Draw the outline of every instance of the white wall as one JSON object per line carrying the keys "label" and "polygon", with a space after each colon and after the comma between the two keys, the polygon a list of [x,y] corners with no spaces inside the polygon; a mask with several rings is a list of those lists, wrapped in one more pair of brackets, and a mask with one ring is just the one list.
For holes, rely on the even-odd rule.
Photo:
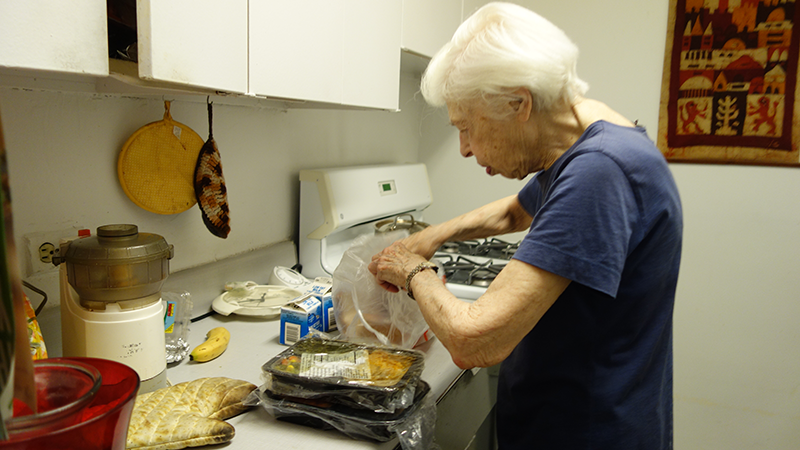
{"label": "white wall", "polygon": [[[26,253],[26,235],[85,227],[95,231],[98,226],[111,223],[134,223],[140,231],[160,234],[176,249],[170,267],[172,273],[291,239],[296,234],[299,191],[298,173],[300,169],[368,164],[416,162],[419,143],[421,101],[414,98],[419,78],[404,73],[401,79],[401,112],[312,110],[304,109],[279,110],[269,107],[233,106],[219,98],[214,107],[214,137],[220,150],[231,213],[231,232],[227,239],[219,239],[206,230],[197,206],[177,215],[159,215],[141,209],[126,197],[117,178],[116,161],[124,143],[137,129],[164,116],[163,99],[175,99],[171,96],[134,97],[74,92],[62,92],[0,87],[0,111],[5,138],[11,185],[15,233],[23,277],[49,294],[48,307],[59,304],[56,268],[36,273]],[[171,103],[171,117],[193,129],[205,140],[209,134],[205,98],[181,97]]]}
{"label": "white wall", "polygon": [[[685,217],[684,252],[675,309],[675,449],[796,449],[800,440],[800,286],[797,280],[800,246],[800,205],[795,197],[800,188],[800,169],[745,166],[674,164],[670,165],[681,192]],[[667,20],[668,0],[620,0],[615,2],[584,0],[518,0],[563,28],[582,50],[578,73],[590,84],[589,96],[605,102],[621,113],[647,127],[649,136],[655,141]],[[505,195],[517,192],[523,182],[487,177],[473,159],[465,160],[458,154],[458,139],[443,112],[424,109],[424,129],[419,158],[428,165],[435,199],[425,218],[435,223]]]}

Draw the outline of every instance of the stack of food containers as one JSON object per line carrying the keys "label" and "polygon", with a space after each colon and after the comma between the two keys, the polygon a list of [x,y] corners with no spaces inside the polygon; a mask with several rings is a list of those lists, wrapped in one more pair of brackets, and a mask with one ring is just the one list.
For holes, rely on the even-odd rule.
{"label": "stack of food containers", "polygon": [[324,429],[334,428],[354,438],[378,441],[387,441],[398,436],[404,449],[429,448],[433,440],[433,427],[436,411],[434,401],[429,397],[430,386],[419,378],[424,368],[424,354],[419,351],[310,337],[298,342],[273,358],[262,366],[267,382],[254,392],[258,402],[278,419]]}

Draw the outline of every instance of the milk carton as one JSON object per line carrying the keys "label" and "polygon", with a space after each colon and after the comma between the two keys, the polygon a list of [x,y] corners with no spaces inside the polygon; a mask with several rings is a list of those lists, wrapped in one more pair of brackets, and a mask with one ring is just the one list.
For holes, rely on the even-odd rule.
{"label": "milk carton", "polygon": [[311,285],[306,289],[305,294],[311,294],[321,301],[322,331],[326,333],[337,329],[331,294],[332,290],[332,278],[328,277],[317,277]]}
{"label": "milk carton", "polygon": [[322,330],[322,303],[318,298],[311,294],[305,294],[294,301],[282,306],[281,311],[280,343],[286,345],[292,345],[306,337],[314,330]]}

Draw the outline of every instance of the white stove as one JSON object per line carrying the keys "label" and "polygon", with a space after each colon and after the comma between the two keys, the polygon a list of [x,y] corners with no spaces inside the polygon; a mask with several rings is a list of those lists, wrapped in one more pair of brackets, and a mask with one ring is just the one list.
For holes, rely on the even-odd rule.
{"label": "white stove", "polygon": [[403,214],[410,215],[417,221],[422,221],[422,211],[432,203],[432,197],[426,168],[424,164],[364,166],[310,170],[301,170],[300,175],[300,206],[298,250],[303,275],[312,279],[319,276],[332,276],[343,255],[357,237],[375,233],[377,222]]}
{"label": "white stove", "polygon": [[[303,275],[312,279],[319,276],[332,276],[344,253],[358,236],[376,233],[375,224],[400,215],[410,215],[417,221],[423,221],[422,213],[433,201],[425,164],[405,164],[400,165],[364,166],[301,171],[299,234],[298,244],[299,258]],[[448,289],[459,299],[474,300],[484,293],[487,286],[512,256],[518,245],[497,239],[446,242],[433,258],[444,266]]]}

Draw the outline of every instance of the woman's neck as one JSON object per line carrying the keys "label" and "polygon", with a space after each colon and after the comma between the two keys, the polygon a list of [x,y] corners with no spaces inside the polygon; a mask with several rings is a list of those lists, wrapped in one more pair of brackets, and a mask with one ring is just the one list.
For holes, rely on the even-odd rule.
{"label": "woman's neck", "polygon": [[595,100],[579,97],[571,106],[572,114],[581,126],[584,131],[593,123],[601,120],[621,126],[634,127],[635,124],[603,103]]}
{"label": "woman's neck", "polygon": [[583,122],[581,117],[577,115],[569,104],[549,110],[532,114],[532,122],[538,129],[537,138],[538,142],[537,146],[543,158],[543,169],[547,169],[577,141],[583,133],[588,125]]}

